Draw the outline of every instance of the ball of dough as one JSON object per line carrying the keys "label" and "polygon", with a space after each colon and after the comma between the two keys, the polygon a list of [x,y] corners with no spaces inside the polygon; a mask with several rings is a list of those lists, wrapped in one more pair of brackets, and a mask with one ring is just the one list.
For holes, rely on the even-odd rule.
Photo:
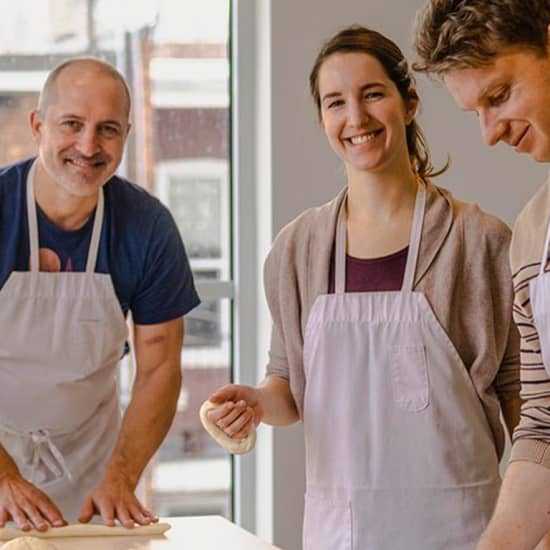
{"label": "ball of dough", "polygon": [[49,541],[40,538],[29,536],[24,536],[13,539],[2,546],[0,550],[57,550],[57,547]]}

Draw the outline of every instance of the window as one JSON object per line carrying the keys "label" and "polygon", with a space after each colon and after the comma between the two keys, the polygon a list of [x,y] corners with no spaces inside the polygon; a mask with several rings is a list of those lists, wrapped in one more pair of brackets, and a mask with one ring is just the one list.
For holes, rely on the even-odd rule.
{"label": "window", "polygon": [[[133,96],[132,130],[119,173],[157,195],[171,210],[186,246],[202,303],[186,319],[186,340],[182,359],[184,384],[175,420],[165,441],[144,476],[141,497],[162,516],[216,513],[231,517],[231,463],[229,458],[205,433],[198,418],[199,405],[217,388],[231,380],[231,313],[233,293],[231,262],[229,123],[229,0],[171,0],[119,2],[104,0],[21,0],[3,4],[0,34],[0,165],[5,165],[35,154],[27,123],[28,113],[36,104],[39,91],[49,70],[66,58],[78,55],[95,55],[113,63],[127,77]],[[122,403],[128,403],[131,388],[133,361],[128,355],[121,365],[119,381]]]}

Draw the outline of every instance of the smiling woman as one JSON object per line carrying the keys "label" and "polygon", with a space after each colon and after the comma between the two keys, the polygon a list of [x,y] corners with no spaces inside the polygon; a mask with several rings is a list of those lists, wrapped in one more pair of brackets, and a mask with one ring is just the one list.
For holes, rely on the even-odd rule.
{"label": "smiling woman", "polygon": [[518,388],[518,340],[510,322],[512,288],[507,259],[509,232],[503,223],[474,206],[457,200],[429,180],[437,175],[415,117],[419,99],[405,59],[398,46],[376,31],[354,25],[333,36],[322,47],[311,71],[310,84],[321,125],[329,142],[346,167],[347,185],[333,201],[303,213],[279,233],[265,263],[265,287],[274,325],[266,379],[257,387],[233,385],[223,387],[208,398],[215,406],[207,413],[209,421],[237,440],[245,438],[259,422],[282,426],[303,419],[306,449],[306,489],[303,546],[304,550],[349,550],[355,548],[399,548],[444,547],[472,549],[490,517],[499,487],[498,459],[504,448],[500,401],[510,431],[517,421]]}

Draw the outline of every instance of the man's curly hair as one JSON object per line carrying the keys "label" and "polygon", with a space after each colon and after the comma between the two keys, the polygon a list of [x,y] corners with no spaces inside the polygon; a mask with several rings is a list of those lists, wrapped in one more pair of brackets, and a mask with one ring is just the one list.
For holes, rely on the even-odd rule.
{"label": "man's curly hair", "polygon": [[455,69],[478,67],[491,64],[497,54],[506,49],[517,47],[529,49],[539,55],[547,55],[548,35],[548,26],[550,22],[550,0],[429,0],[425,7],[418,13],[416,22],[415,47],[418,58],[412,66],[416,71],[441,75]]}

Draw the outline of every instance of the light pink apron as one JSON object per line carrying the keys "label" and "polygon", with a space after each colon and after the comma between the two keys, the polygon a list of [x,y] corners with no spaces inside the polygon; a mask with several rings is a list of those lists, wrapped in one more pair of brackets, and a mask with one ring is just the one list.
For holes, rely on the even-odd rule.
{"label": "light pink apron", "polygon": [[27,179],[27,206],[31,259],[31,272],[12,272],[0,293],[0,443],[14,459],[23,475],[48,494],[60,508],[67,520],[74,521],[79,515],[84,499],[101,479],[115,444],[119,429],[120,417],[116,383],[116,366],[122,355],[127,333],[126,323],[109,275],[94,273],[102,227],[104,206],[103,190],[99,196],[85,272],[40,273],[36,206],[34,196],[34,164]]}
{"label": "light pink apron", "polygon": [[530,302],[532,310],[534,322],[537,330],[544,366],[550,376],[550,272],[545,271],[548,253],[548,248],[550,244],[550,222],[548,225],[538,276],[530,280],[529,284]]}
{"label": "light pink apron", "polygon": [[341,208],[337,229],[335,256],[335,294],[318,296],[309,315],[304,346],[304,364],[306,379],[304,410],[307,491],[305,499],[304,550],[460,550],[473,549],[489,519],[495,503],[500,484],[495,443],[485,414],[464,364],[433,312],[424,294],[412,290],[425,208],[425,187],[421,183],[417,195],[407,264],[401,291],[345,293],[346,209]]}

